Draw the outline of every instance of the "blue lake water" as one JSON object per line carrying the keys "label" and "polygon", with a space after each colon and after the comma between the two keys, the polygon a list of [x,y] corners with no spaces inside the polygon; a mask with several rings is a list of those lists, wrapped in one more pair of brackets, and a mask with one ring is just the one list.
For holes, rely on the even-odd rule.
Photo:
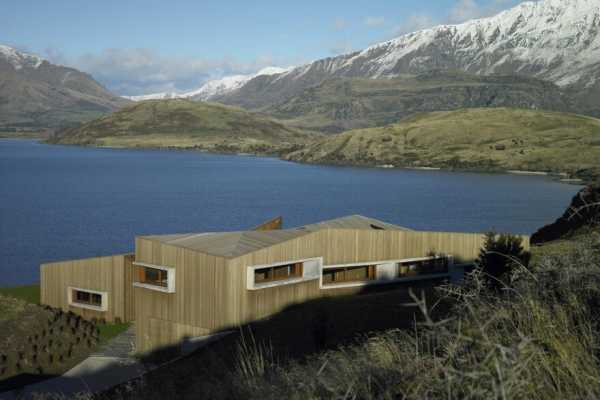
{"label": "blue lake water", "polygon": [[247,229],[277,215],[283,215],[285,225],[289,227],[350,214],[362,214],[419,230],[431,230],[477,232],[491,229],[528,234],[562,214],[579,187],[559,183],[543,177],[428,171],[396,170],[301,165],[268,158],[214,155],[191,152],[139,150],[101,149],[46,145],[35,141],[0,139],[0,286],[39,282],[39,263],[132,251],[134,235]]}

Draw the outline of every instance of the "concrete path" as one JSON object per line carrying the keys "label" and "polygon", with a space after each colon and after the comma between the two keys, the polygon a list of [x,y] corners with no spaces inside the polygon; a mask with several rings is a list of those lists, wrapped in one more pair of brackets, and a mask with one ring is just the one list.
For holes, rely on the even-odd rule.
{"label": "concrete path", "polygon": [[[0,393],[0,399],[5,400],[37,399],[36,394],[43,393],[62,394],[67,399],[80,392],[90,393],[99,392],[136,378],[160,366],[142,363],[133,357],[135,350],[135,333],[132,326],[129,330],[117,336],[95,353],[61,376],[34,384],[12,391]],[[192,339],[182,343],[182,356],[196,350],[231,333],[231,331]],[[163,365],[176,361],[172,360]]]}

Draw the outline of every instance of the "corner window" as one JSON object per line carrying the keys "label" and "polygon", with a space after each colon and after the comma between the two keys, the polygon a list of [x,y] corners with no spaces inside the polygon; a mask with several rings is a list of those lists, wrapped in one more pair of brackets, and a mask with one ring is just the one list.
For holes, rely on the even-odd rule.
{"label": "corner window", "polygon": [[147,288],[165,292],[172,293],[175,291],[175,269],[173,268],[152,265],[143,263],[135,262],[134,265],[134,286]]}
{"label": "corner window", "polygon": [[69,305],[82,308],[92,309],[98,311],[106,311],[108,301],[106,292],[102,292],[91,290],[78,288],[68,287],[68,299]]}
{"label": "corner window", "polygon": [[436,257],[425,259],[398,263],[398,278],[422,275],[433,274],[448,273],[449,269],[449,261],[447,257]]}

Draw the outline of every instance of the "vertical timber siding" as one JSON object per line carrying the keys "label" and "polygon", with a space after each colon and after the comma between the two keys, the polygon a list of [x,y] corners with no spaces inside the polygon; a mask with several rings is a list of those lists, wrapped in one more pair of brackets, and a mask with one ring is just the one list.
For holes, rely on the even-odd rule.
{"label": "vertical timber siding", "polygon": [[[231,259],[215,256],[141,237],[136,238],[136,261],[174,268],[176,272],[175,293],[164,293],[144,288],[134,288],[137,342],[137,350],[143,352],[164,346],[177,344],[184,336],[200,336],[269,316],[281,311],[287,306],[319,297],[360,292],[361,288],[320,290],[318,280],[248,291],[246,268],[252,265],[261,265],[323,256],[324,265],[385,261],[426,256],[431,252],[451,254],[457,263],[471,262],[476,259],[484,240],[483,234],[381,230],[335,229],[324,229]],[[528,237],[524,237],[527,249],[529,245]]]}
{"label": "vertical timber siding", "polygon": [[[70,311],[89,319],[93,318],[104,319],[111,322],[117,318],[123,321],[132,321],[134,317],[134,310],[132,284],[132,270],[133,254],[127,254],[51,263],[40,265],[41,287],[41,303],[62,309],[66,311]],[[108,293],[108,310],[103,312],[86,309],[68,305],[67,287],[74,287]]]}

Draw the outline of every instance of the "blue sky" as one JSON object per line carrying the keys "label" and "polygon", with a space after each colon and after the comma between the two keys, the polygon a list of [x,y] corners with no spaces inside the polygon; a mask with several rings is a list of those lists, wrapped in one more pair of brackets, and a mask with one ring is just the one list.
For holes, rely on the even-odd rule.
{"label": "blue sky", "polygon": [[383,0],[228,1],[128,0],[3,0],[0,9],[0,42],[42,55],[54,62],[75,67],[90,73],[108,88],[119,94],[138,94],[169,90],[178,91],[195,88],[208,78],[237,73],[251,73],[267,65],[289,66],[362,48],[407,32],[443,23],[458,23],[468,19],[490,15],[514,5],[519,0],[441,0],[437,1]]}

